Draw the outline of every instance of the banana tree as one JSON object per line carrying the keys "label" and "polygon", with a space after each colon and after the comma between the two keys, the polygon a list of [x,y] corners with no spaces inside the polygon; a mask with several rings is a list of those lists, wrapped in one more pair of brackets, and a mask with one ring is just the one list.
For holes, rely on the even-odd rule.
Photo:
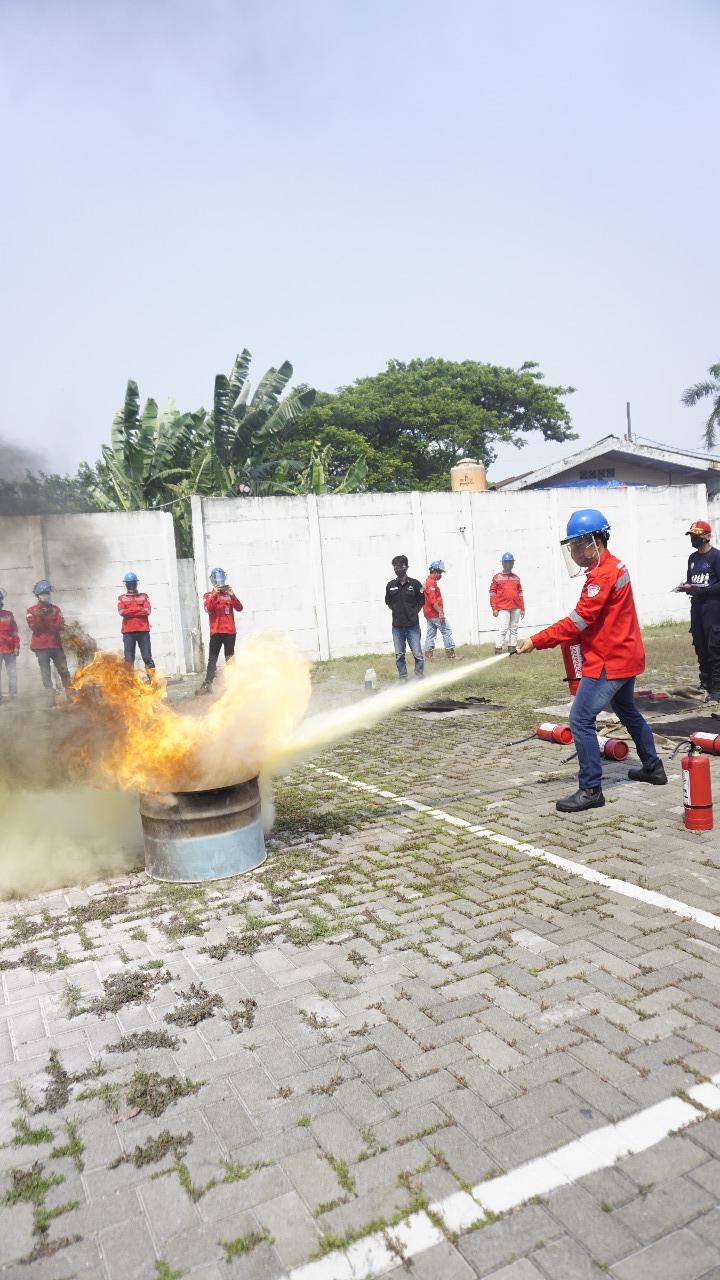
{"label": "banana tree", "polygon": [[293,373],[292,365],[286,360],[279,368],[272,367],[263,375],[251,397],[249,377],[250,352],[245,348],[236,358],[230,376],[220,375],[215,378],[213,409],[210,419],[210,446],[224,478],[226,493],[236,493],[239,486],[248,486],[252,492],[257,492],[257,473],[271,457],[275,457],[282,430],[314,403],[316,392],[311,388],[297,387],[280,399]]}
{"label": "banana tree", "polygon": [[168,484],[181,478],[186,472],[192,452],[192,439],[196,426],[195,415],[179,413],[171,399],[160,411],[154,399],[149,398],[140,414],[137,383],[129,380],[123,405],[114,416],[111,426],[111,444],[102,446],[101,457],[95,472],[96,479],[88,485],[90,494],[101,510],[132,510],[153,508],[164,505]]}
{"label": "banana tree", "polygon": [[368,470],[368,464],[364,458],[357,458],[343,476],[333,477],[330,472],[333,451],[330,445],[321,447],[318,441],[313,441],[311,455],[307,465],[303,468],[286,461],[280,463],[276,469],[273,479],[269,483],[267,491],[292,495],[313,494],[317,495],[353,493],[361,491],[365,488]]}

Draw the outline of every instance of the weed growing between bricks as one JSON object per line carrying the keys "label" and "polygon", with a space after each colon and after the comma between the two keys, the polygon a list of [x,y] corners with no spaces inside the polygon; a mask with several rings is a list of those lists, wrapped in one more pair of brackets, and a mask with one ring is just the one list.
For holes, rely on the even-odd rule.
{"label": "weed growing between bricks", "polygon": [[179,1039],[163,1029],[133,1032],[122,1036],[120,1040],[107,1046],[104,1051],[108,1053],[132,1053],[142,1049],[165,1049],[174,1050],[178,1048],[180,1043]]}
{"label": "weed growing between bricks", "polygon": [[33,1232],[36,1242],[29,1254],[19,1260],[22,1264],[28,1264],[51,1257],[60,1250],[81,1240],[79,1235],[57,1237],[51,1240],[49,1236],[50,1224],[56,1218],[79,1207],[79,1201],[70,1201],[49,1209],[44,1206],[48,1191],[64,1182],[63,1174],[44,1174],[44,1165],[37,1160],[29,1169],[14,1168],[9,1171],[10,1181],[0,1201],[5,1207],[12,1207],[20,1203],[32,1204]]}
{"label": "weed growing between bricks", "polygon": [[180,991],[181,1002],[180,1006],[165,1015],[165,1021],[183,1027],[190,1027],[212,1017],[217,1009],[223,1007],[224,1001],[219,994],[210,994],[202,983],[192,983],[187,992]]}
{"label": "weed growing between bricks", "polygon": [[76,1000],[70,1011],[72,1017],[85,1013],[93,1013],[102,1019],[109,1013],[116,1013],[128,1004],[145,1003],[157,987],[172,980],[172,975],[168,969],[154,970],[143,969],[129,972],[112,974],[103,981],[103,995],[94,997],[83,1008]]}
{"label": "weed growing between bricks", "polygon": [[136,1145],[134,1149],[113,1160],[108,1167],[114,1169],[126,1162],[137,1168],[141,1168],[154,1163],[158,1163],[171,1153],[181,1160],[186,1155],[188,1147],[194,1141],[192,1131],[181,1135],[173,1135],[166,1128],[156,1137],[147,1139],[144,1143]]}
{"label": "weed growing between bricks", "polygon": [[237,1010],[227,1013],[225,1019],[230,1025],[234,1032],[240,1033],[253,1027],[255,1020],[255,1016],[258,1006],[257,1001],[252,998],[248,998],[241,1001]]}
{"label": "weed growing between bricks", "polygon": [[136,1070],[125,1088],[126,1103],[129,1108],[137,1108],[149,1116],[158,1117],[171,1105],[180,1099],[198,1092],[204,1082],[194,1082],[190,1079],[182,1080],[175,1076],[162,1076],[158,1073]]}
{"label": "weed growing between bricks", "polygon": [[223,1249],[225,1260],[228,1264],[235,1259],[249,1253],[262,1243],[272,1243],[273,1239],[267,1230],[258,1231],[256,1230],[230,1241],[222,1240],[218,1242]]}

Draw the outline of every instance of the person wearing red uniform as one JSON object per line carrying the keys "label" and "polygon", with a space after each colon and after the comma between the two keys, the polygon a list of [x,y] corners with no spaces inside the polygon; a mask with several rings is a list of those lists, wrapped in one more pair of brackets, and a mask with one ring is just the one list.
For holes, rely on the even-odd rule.
{"label": "person wearing red uniform", "polygon": [[70,700],[69,688],[71,681],[66,658],[60,637],[64,622],[62,613],[58,606],[52,604],[51,597],[52,588],[49,582],[43,580],[35,584],[33,592],[39,602],[27,610],[26,619],[31,632],[31,650],[35,653],[39,663],[43,684],[49,695],[50,704],[55,705],[55,691],[53,686],[51,664],[55,667],[66,693],[66,699]]}
{"label": "person wearing red uniform", "polygon": [[507,640],[509,653],[513,654],[517,652],[517,633],[519,622],[524,616],[525,608],[521,581],[514,571],[514,555],[508,551],[503,554],[501,571],[495,574],[490,585],[490,606],[494,617],[498,619],[498,628],[495,645],[496,654],[502,653]]}
{"label": "person wearing red uniform", "polygon": [[213,588],[204,595],[203,603],[210,620],[210,634],[208,663],[204,682],[195,693],[206,694],[211,692],[220,651],[224,650],[226,663],[232,660],[235,648],[236,630],[234,612],[242,612],[243,606],[227,583],[227,575],[222,568],[214,568],[210,575]]}
{"label": "person wearing red uniform", "polygon": [[[0,589],[0,676],[4,665],[7,675],[9,699],[14,700],[17,696],[17,682],[16,661],[20,645],[20,639],[15,618],[12,612],[4,608],[5,593]],[[2,691],[0,687],[0,702],[2,702]]]}
{"label": "person wearing red uniform", "polygon": [[423,614],[426,620],[425,659],[432,660],[434,651],[437,631],[440,631],[448,660],[455,660],[455,645],[450,625],[446,617],[440,585],[440,580],[446,569],[443,560],[433,560],[429,567],[429,573],[423,588],[424,595]]}
{"label": "person wearing red uniform", "polygon": [[124,649],[124,660],[130,667],[134,667],[136,647],[139,649],[149,680],[153,680],[155,676],[155,664],[152,657],[149,620],[151,609],[149,597],[138,590],[138,575],[130,571],[124,575],[125,591],[118,598],[118,611],[122,618],[121,630]]}
{"label": "person wearing red uniform", "polygon": [[663,786],[667,781],[665,769],[658,756],[651,729],[638,710],[634,698],[635,679],[645,668],[645,654],[627,566],[607,550],[610,527],[602,513],[591,508],[572,513],[561,545],[571,577],[583,572],[587,575],[577,606],[567,617],[522,642],[518,648],[519,655],[569,642],[581,644],[582,675],[569,717],[579,763],[579,791],[555,804],[559,812],[577,812],[604,805],[601,757],[596,728],[596,716],[609,705],[630,734],[636,746],[642,767],[628,770],[629,779]]}

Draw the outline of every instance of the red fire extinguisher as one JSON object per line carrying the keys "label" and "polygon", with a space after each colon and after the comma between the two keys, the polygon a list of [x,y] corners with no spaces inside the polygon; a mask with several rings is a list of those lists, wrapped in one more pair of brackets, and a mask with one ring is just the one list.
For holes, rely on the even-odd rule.
{"label": "red fire extinguisher", "polygon": [[542,722],[536,726],[535,736],[543,740],[558,743],[565,745],[569,744],[573,739],[572,731],[569,727],[549,722]]}
{"label": "red fire extinguisher", "polygon": [[687,829],[693,831],[705,831],[713,829],[713,810],[709,759],[695,743],[691,743],[689,751],[682,759],[682,772],[684,807],[684,824]]}
{"label": "red fire extinguisher", "polygon": [[623,740],[613,738],[609,738],[597,735],[598,744],[602,756],[607,759],[616,760],[622,760],[626,758],[629,753],[629,745]]}
{"label": "red fire extinguisher", "polygon": [[561,645],[561,649],[566,673],[565,679],[568,684],[570,693],[574,696],[578,688],[582,672],[582,654],[580,644],[566,642]]}
{"label": "red fire extinguisher", "polygon": [[703,753],[708,754],[720,755],[720,735],[715,735],[698,731],[691,733],[690,738],[691,743],[699,748]]}

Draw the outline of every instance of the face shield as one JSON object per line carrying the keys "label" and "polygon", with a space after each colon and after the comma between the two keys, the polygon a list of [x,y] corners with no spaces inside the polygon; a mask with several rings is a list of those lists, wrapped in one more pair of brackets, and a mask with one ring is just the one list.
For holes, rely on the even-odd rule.
{"label": "face shield", "polygon": [[585,534],[578,537],[563,540],[561,547],[570,578],[575,577],[583,572],[587,572],[596,566],[599,561],[603,549],[603,545],[597,534]]}

